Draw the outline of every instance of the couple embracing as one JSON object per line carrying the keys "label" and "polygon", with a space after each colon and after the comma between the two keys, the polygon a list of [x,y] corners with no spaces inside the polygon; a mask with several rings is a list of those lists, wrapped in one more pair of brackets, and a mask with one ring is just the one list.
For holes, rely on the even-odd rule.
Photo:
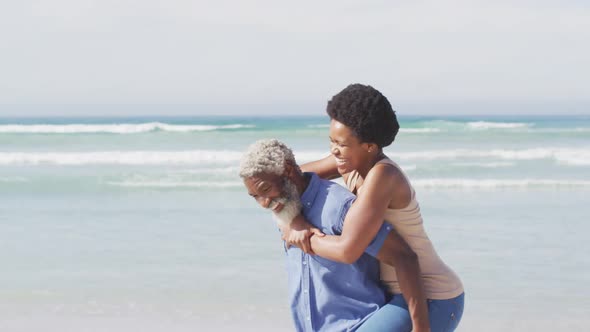
{"label": "couple embracing", "polygon": [[[399,166],[384,154],[383,148],[392,144],[399,129],[396,115],[386,97],[370,86],[352,84],[328,101],[327,112],[330,117],[330,155],[323,159],[299,166],[296,162],[292,151],[284,144],[274,139],[262,140],[251,145],[244,155],[240,165],[240,175],[250,195],[263,207],[271,210],[277,219],[285,243],[291,311],[297,331],[416,331],[454,331],[461,319],[464,303],[463,287],[459,278],[439,257],[425,231],[416,194],[408,179]],[[328,180],[342,176],[347,188]]]}

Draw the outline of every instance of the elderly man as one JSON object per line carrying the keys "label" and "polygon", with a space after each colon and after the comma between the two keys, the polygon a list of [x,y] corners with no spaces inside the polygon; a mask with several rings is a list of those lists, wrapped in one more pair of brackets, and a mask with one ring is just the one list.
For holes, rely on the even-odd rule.
{"label": "elderly man", "polygon": [[[400,273],[410,274],[410,287],[405,287],[415,296],[425,303],[419,276],[419,269],[416,256],[395,232],[390,232],[391,225],[384,223],[373,241],[362,256],[351,264],[338,263],[318,256],[305,254],[301,249],[294,247],[286,248],[289,292],[292,314],[297,331],[354,331],[367,319],[385,303],[385,294],[379,282],[379,265],[375,256],[379,255],[379,259],[397,262]],[[271,210],[281,223],[288,223],[300,213],[312,224],[328,236],[341,234],[344,218],[355,197],[345,188],[333,182],[321,179],[314,173],[302,173],[291,150],[282,143],[274,139],[258,141],[248,148],[241,161],[240,174],[250,195],[263,207]]]}

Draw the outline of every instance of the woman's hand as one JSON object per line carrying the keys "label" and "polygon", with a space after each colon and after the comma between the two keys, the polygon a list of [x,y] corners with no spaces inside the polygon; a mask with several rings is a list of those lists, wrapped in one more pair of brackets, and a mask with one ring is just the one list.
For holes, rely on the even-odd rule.
{"label": "woman's hand", "polygon": [[302,250],[307,254],[314,254],[313,249],[312,251],[310,240],[311,236],[319,236],[321,237],[325,235],[317,228],[312,225],[306,221],[304,217],[301,214],[295,217],[291,223],[287,225],[283,225],[281,228],[282,234],[282,238],[286,243],[286,248],[288,248],[292,245],[298,247]]}

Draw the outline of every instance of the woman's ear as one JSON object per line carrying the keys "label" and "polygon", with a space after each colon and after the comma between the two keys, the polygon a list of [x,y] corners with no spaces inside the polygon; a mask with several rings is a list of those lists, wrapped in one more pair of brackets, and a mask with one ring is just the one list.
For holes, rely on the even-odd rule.
{"label": "woman's ear", "polygon": [[366,150],[369,154],[370,153],[380,150],[378,148],[378,145],[374,143],[363,143],[366,144]]}

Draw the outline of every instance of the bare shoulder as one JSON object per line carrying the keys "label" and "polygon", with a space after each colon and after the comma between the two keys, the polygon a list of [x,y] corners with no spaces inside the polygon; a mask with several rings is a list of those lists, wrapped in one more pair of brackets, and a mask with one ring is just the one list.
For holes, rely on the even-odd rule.
{"label": "bare shoulder", "polygon": [[412,197],[411,187],[406,177],[400,169],[390,164],[381,163],[374,166],[368,174],[367,179],[372,178],[370,182],[374,185],[381,186],[385,190],[381,193],[386,193],[392,197],[388,208],[397,209],[401,209],[406,207],[410,204]]}

